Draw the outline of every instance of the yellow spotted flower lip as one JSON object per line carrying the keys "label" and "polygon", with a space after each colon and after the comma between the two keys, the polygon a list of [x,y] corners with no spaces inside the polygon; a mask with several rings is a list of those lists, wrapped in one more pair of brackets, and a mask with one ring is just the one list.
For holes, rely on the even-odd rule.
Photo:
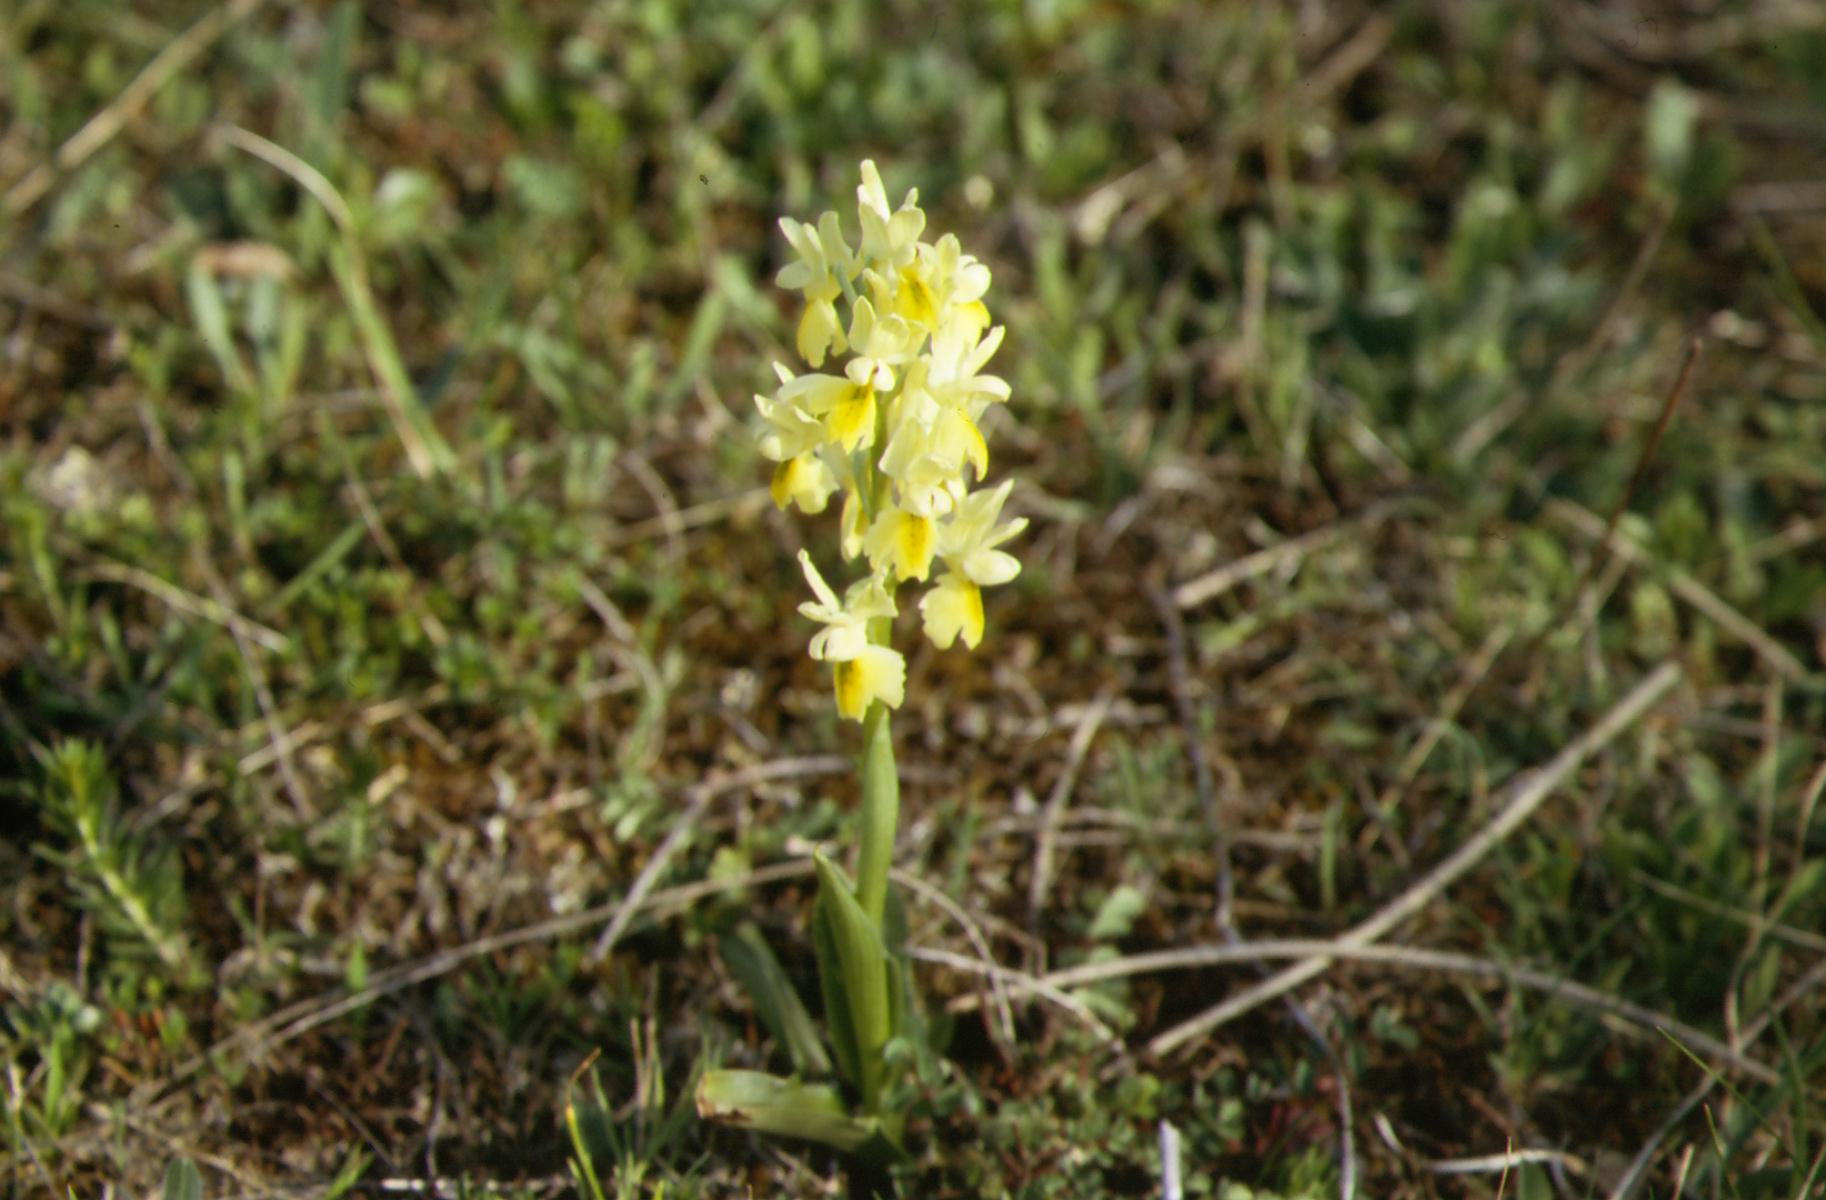
{"label": "yellow spotted flower lip", "polygon": [[934,518],[889,507],[873,523],[863,539],[864,551],[877,571],[891,571],[897,580],[913,579],[923,581],[927,578],[936,547]]}
{"label": "yellow spotted flower lip", "polygon": [[948,649],[961,634],[967,648],[974,649],[983,637],[985,620],[980,588],[966,577],[954,572],[946,572],[919,601],[923,630],[938,649]]}
{"label": "yellow spotted flower lip", "polygon": [[951,234],[925,241],[927,220],[914,189],[894,208],[875,162],[863,161],[857,194],[857,239],[850,241],[836,212],[825,212],[815,224],[784,217],[779,227],[792,253],[775,280],[803,300],[794,340],[811,373],[799,375],[776,363],[779,386],[771,396],[756,396],[759,450],[774,465],[770,491],[776,505],[819,514],[842,491],[839,546],[845,561],[866,560],[869,571],[840,597],[802,551],[800,561],[815,598],[799,610],[820,626],[810,640],[811,657],[831,664],[836,704],[842,717],[860,720],[877,703],[898,708],[905,695],[905,659],[891,644],[898,589],[918,586],[922,630],[935,646],[977,648],[986,636],[983,590],[1016,578],[1021,563],[1001,547],[1026,529],[1026,519],[1000,519],[1013,482],[984,487],[991,461],[984,423],[991,408],[1010,400],[1010,385],[986,369],[1006,336],[985,304],[991,271]]}
{"label": "yellow spotted flower lip", "polygon": [[840,487],[834,474],[820,458],[810,455],[803,455],[780,462],[770,483],[770,494],[777,508],[783,510],[796,502],[804,513],[815,514],[822,512],[827,505],[830,495]]}
{"label": "yellow spotted flower lip", "polygon": [[810,657],[832,663],[837,704],[841,716],[861,721],[871,703],[880,700],[891,708],[898,708],[904,699],[905,660],[898,651],[870,640],[869,623],[878,618],[892,618],[897,610],[880,576],[871,576],[855,584],[841,602],[819,572],[806,551],[799,553],[800,564],[817,600],[800,604],[800,613],[825,625],[811,640]]}
{"label": "yellow spotted flower lip", "polygon": [[833,678],[836,701],[840,716],[857,721],[863,720],[870,705],[879,700],[889,708],[898,708],[904,701],[905,661],[902,655],[888,647],[871,645],[855,658],[838,662],[834,665]]}

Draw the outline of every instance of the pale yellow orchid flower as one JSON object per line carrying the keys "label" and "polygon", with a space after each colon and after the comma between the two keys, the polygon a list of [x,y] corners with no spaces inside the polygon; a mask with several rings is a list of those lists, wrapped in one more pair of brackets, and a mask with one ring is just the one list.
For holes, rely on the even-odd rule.
{"label": "pale yellow orchid flower", "polygon": [[905,660],[897,650],[870,641],[868,625],[875,618],[892,618],[897,611],[878,574],[853,585],[842,602],[825,581],[806,552],[801,550],[798,557],[807,580],[818,600],[800,604],[799,612],[825,626],[814,635],[810,645],[811,658],[833,663],[833,680],[839,714],[860,722],[873,702],[879,699],[890,708],[898,708],[904,700]]}

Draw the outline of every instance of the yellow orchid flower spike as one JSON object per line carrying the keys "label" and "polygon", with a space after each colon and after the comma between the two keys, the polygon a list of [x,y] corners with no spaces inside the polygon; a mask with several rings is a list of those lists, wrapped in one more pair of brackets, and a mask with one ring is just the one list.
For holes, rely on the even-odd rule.
{"label": "yellow orchid flower spike", "polygon": [[864,161],[857,193],[858,239],[850,243],[836,214],[825,212],[816,225],[786,217],[779,224],[793,255],[777,275],[779,286],[801,293],[806,306],[795,338],[802,357],[816,370],[829,355],[848,356],[826,371],[798,375],[776,365],[781,385],[772,398],[756,396],[761,454],[776,463],[771,489],[776,505],[820,513],[837,490],[844,493],[838,542],[846,560],[865,557],[872,573],[841,603],[807,558],[804,571],[819,599],[801,610],[823,626],[812,638],[812,656],[833,664],[839,712],[861,721],[875,700],[896,708],[904,697],[905,661],[891,646],[895,591],[904,584],[928,585],[918,604],[925,635],[942,650],[958,642],[976,650],[985,633],[983,590],[1018,576],[1020,562],[999,547],[1025,529],[1026,520],[999,521],[1012,483],[974,492],[989,471],[989,453],[981,423],[990,408],[1010,398],[1008,382],[984,369],[1005,338],[985,304],[991,270],[950,235],[922,241],[927,222],[914,189],[893,209],[876,163]]}
{"label": "yellow orchid flower spike", "polygon": [[[914,190],[892,209],[877,165],[865,160],[857,193],[858,237],[852,248],[835,213],[825,213],[815,225],[784,217],[779,226],[793,254],[775,280],[804,301],[793,340],[811,372],[800,376],[777,363],[778,389],[756,399],[758,449],[774,466],[770,490],[777,505],[819,514],[842,491],[837,543],[846,562],[866,561],[868,569],[840,595],[803,549],[797,556],[813,598],[797,608],[814,626],[807,653],[829,667],[837,714],[861,725],[855,883],[829,860],[818,857],[818,920],[814,935],[835,1063],[860,1101],[860,1112],[847,1112],[843,1093],[823,1080],[788,1079],[751,1071],[709,1071],[699,1080],[698,1108],[707,1119],[804,1137],[859,1154],[903,1154],[904,1115],[894,1109],[902,1063],[887,1049],[906,1032],[907,964],[886,923],[899,799],[890,717],[907,699],[907,661],[893,643],[905,588],[922,587],[918,607],[925,636],[942,651],[959,642],[975,651],[986,637],[984,589],[1014,580],[1021,563],[1001,547],[1026,529],[1026,518],[1001,519],[1013,482],[983,488],[990,461],[983,421],[1012,391],[1006,381],[984,371],[1005,337],[985,305],[991,271],[950,236],[923,241],[927,220]],[[795,1062],[811,1052],[796,1042]]]}

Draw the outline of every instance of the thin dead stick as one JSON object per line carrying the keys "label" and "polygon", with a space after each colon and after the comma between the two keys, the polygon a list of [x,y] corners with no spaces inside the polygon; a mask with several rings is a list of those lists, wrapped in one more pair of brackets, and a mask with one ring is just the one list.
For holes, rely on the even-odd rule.
{"label": "thin dead stick", "polygon": [[[1664,1140],[1706,1100],[1719,1081],[1710,1075],[1700,1081],[1652,1134],[1632,1160],[1610,1194],[1610,1200],[1625,1200],[1640,1184]],[[1826,963],[1819,963],[1786,991],[1735,1037],[1732,1044],[1742,1052],[1758,1040],[1779,1014],[1826,982]],[[1826,786],[1826,764],[1821,766],[1804,790],[1796,838],[1804,839],[1822,788]],[[1734,919],[1747,920],[1756,931],[1764,929],[1765,916],[1761,912],[1740,914],[1719,904],[1718,910]],[[1688,1146],[1677,1173],[1684,1181],[1694,1149]],[[1658,890],[1683,891],[1643,877]],[[1769,926],[1767,932],[1780,936],[1786,926]],[[1826,941],[1809,934],[1804,944]],[[1677,1182],[1673,1194],[1681,1195],[1681,1185]],[[1693,903],[1704,898],[1681,896]],[[1796,876],[1790,872],[1790,889]]]}
{"label": "thin dead stick", "polygon": [[[1609,1194],[1608,1200],[1627,1200],[1641,1182],[1663,1141],[1696,1109],[1702,1104],[1719,1082],[1715,1076],[1707,1075],[1687,1095],[1664,1122],[1654,1132],[1630,1163]],[[1817,964],[1779,996],[1743,1030],[1738,1053],[1744,1053],[1766,1031],[1776,1018],[1801,999],[1826,984],[1826,960]]]}
{"label": "thin dead stick", "polygon": [[[1382,943],[1345,944],[1341,939],[1276,939],[1191,947],[1142,954],[1055,971],[1040,978],[1045,984],[1063,989],[1162,971],[1291,959],[1303,962],[1323,958],[1471,976],[1509,983],[1621,1019],[1647,1033],[1665,1030],[1700,1052],[1763,1083],[1779,1082],[1777,1070],[1695,1027],[1667,1015],[1584,984],[1548,972],[1461,953]],[[1010,980],[1014,991],[1023,990],[1019,980]]]}
{"label": "thin dead stick", "polygon": [[[625,900],[542,921],[436,952],[412,963],[375,973],[366,987],[354,994],[315,997],[294,1003],[217,1041],[207,1052],[184,1062],[168,1076],[137,1088],[128,1102],[135,1105],[149,1103],[155,1095],[192,1077],[206,1065],[231,1054],[246,1063],[310,1031],[405,988],[446,975],[470,960],[518,946],[563,936],[594,926],[618,912]],[[709,880],[651,892],[638,907],[641,911],[665,911],[686,907],[709,896],[813,874],[813,863],[806,859],[768,865],[736,878]]]}
{"label": "thin dead stick", "polygon": [[1785,897],[1794,896],[1800,891],[1803,867],[1807,859],[1805,849],[1817,806],[1826,787],[1826,760],[1823,760],[1803,789],[1796,816],[1794,842],[1795,853],[1782,894]]}
{"label": "thin dead stick", "polygon": [[1097,186],[1069,209],[1069,218],[1073,232],[1079,240],[1091,245],[1101,244],[1114,221],[1139,197],[1159,193],[1165,188],[1175,184],[1186,169],[1186,155],[1178,143],[1168,143],[1151,161],[1128,170],[1118,177]]}
{"label": "thin dead stick", "polygon": [[1584,1160],[1563,1151],[1548,1148],[1512,1149],[1506,1153],[1465,1158],[1436,1160],[1425,1164],[1423,1169],[1432,1174],[1447,1175],[1496,1173],[1532,1164],[1542,1164],[1559,1166],[1581,1176],[1589,1176],[1591,1168]]}
{"label": "thin dead stick", "polygon": [[[1765,923],[1766,919],[1762,914],[1724,904],[1636,869],[1632,872],[1635,879],[1649,889],[1694,908],[1753,928],[1762,926],[1767,936],[1799,947],[1826,953],[1826,936],[1779,922]],[[1796,858],[1796,870],[1804,863],[1804,859]]]}
{"label": "thin dead stick", "polygon": [[[1510,784],[1510,798],[1496,818],[1419,881],[1371,917],[1339,937],[1333,945],[1355,947],[1373,943],[1398,924],[1418,912],[1524,822],[1591,755],[1640,719],[1681,677],[1680,667],[1671,661],[1656,669],[1592,727],[1542,767],[1527,772]],[[1160,1057],[1320,975],[1335,960],[1335,952],[1309,957],[1153,1038],[1146,1047],[1148,1054]]]}
{"label": "thin dead stick", "polygon": [[1504,624],[1491,631],[1480,645],[1458,681],[1444,699],[1435,717],[1401,762],[1394,780],[1378,798],[1379,805],[1386,809],[1415,779],[1470,697],[1482,683],[1496,659],[1516,631],[1513,624]]}
{"label": "thin dead stick", "polygon": [[1806,547],[1826,537],[1826,514],[1813,518],[1794,521],[1778,533],[1750,544],[1742,552],[1742,560],[1746,566],[1754,566]]}
{"label": "thin dead stick", "polygon": [[331,265],[347,301],[381,399],[412,468],[420,478],[428,478],[451,465],[455,457],[423,409],[410,378],[399,358],[396,344],[374,300],[353,212],[328,177],[294,153],[260,135],[225,122],[214,130],[224,143],[255,157],[287,175],[321,204],[341,234],[340,253],[331,255]]}
{"label": "thin dead stick", "polygon": [[1375,503],[1361,513],[1246,555],[1176,587],[1171,594],[1172,603],[1181,610],[1198,606],[1253,578],[1268,573],[1285,564],[1296,562],[1348,536],[1378,524],[1410,502],[1405,498]]}
{"label": "thin dead stick", "polygon": [[618,549],[647,540],[656,534],[670,537],[738,515],[757,513],[771,507],[769,488],[763,486],[729,496],[702,502],[658,517],[648,518],[622,527],[608,533],[602,541],[603,549]]}
{"label": "thin dead stick", "polygon": [[[328,413],[320,409],[317,413],[317,425],[320,442],[336,447],[343,470],[347,495],[376,545],[391,564],[405,577],[409,577],[411,573],[377,508],[345,441],[336,435]],[[436,614],[423,606],[417,606],[420,610],[414,618],[434,648],[443,649],[449,642],[449,633]]]}
{"label": "thin dead stick", "polygon": [[[549,919],[435,952],[419,960],[372,973],[368,985],[355,993],[320,996],[297,1002],[241,1028],[175,1069],[170,1075],[137,1088],[129,1103],[138,1104],[198,1073],[206,1064],[232,1054],[245,1061],[404,988],[445,975],[468,961],[522,945],[568,935],[601,924],[605,919],[625,925],[634,913],[684,907],[708,896],[813,873],[810,860],[797,860],[756,869],[739,878],[710,880],[654,891],[650,884],[658,870],[642,871],[648,886],[640,891],[641,877],[621,900]],[[766,763],[687,789],[688,804],[694,806],[771,780],[824,772],[826,760],[789,759],[778,763]],[[647,866],[663,865],[664,842]],[[839,770],[854,769],[847,760],[831,760]]]}
{"label": "thin dead stick", "polygon": [[[1644,478],[1687,385],[1702,348],[1702,340],[1695,335],[1689,342],[1674,381],[1665,395],[1658,418],[1638,454],[1630,479],[1612,507],[1598,540],[1622,557],[1617,530],[1622,516],[1628,509]],[[1584,623],[1595,624],[1601,610],[1602,599],[1587,612],[1586,596],[1604,561],[1603,554],[1593,554],[1581,572],[1575,585],[1548,620],[1524,642],[1519,656],[1526,659],[1554,632],[1562,628],[1573,613],[1580,613]]]}
{"label": "thin dead stick", "polygon": [[[366,987],[354,994],[316,997],[297,1002],[235,1032],[175,1069],[169,1076],[141,1086],[130,1097],[129,1106],[148,1105],[160,1093],[193,1076],[210,1062],[219,1062],[231,1054],[247,1062],[340,1017],[408,987],[443,976],[474,959],[530,943],[562,937],[636,911],[662,915],[685,909],[707,897],[813,874],[811,859],[797,859],[757,868],[739,877],[704,880],[636,895],[634,888],[620,901],[566,914],[441,950],[415,962],[374,973]],[[919,948],[913,956],[1022,984],[1078,1016],[1104,1041],[1117,1046],[1120,1040],[1080,1001],[1038,979],[986,961]],[[777,779],[853,770],[850,760],[833,756],[762,764],[701,786],[698,799],[709,799]],[[913,877],[896,874],[904,883]]]}
{"label": "thin dead stick", "polygon": [[[239,623],[229,623],[227,627],[236,648],[249,684],[253,692],[285,790],[299,816],[307,822],[315,821],[318,814],[302,778],[296,769],[290,749],[291,736],[279,719],[277,702],[268,683],[261,659],[253,651]],[[195,559],[215,595],[217,606],[227,611],[228,589],[209,562],[206,554],[198,554]]]}
{"label": "thin dead stick", "polygon": [[[1624,278],[1589,337],[1582,345],[1560,359],[1542,394],[1556,396],[1583,373],[1610,338],[1630,299],[1640,287],[1669,228],[1676,209],[1671,205],[1662,206],[1656,223],[1645,238]],[[1468,425],[1453,442],[1452,457],[1461,464],[1468,464],[1527,411],[1538,393],[1516,390],[1488,412]]]}
{"label": "thin dead stick", "polygon": [[696,789],[685,809],[672,823],[672,827],[638,874],[622,902],[585,959],[590,964],[598,963],[610,952],[673,856],[694,833],[705,809],[717,793],[709,788]]}
{"label": "thin dead stick", "polygon": [[169,81],[242,20],[259,8],[265,0],[232,0],[202,17],[171,41],[130,81],[113,101],[100,110],[58,149],[51,163],[36,166],[5,193],[4,206],[7,216],[16,218],[30,208],[49,191],[59,174],[73,171],[121,132]]}
{"label": "thin dead stick", "polygon": [[[1665,395],[1658,418],[1638,454],[1629,482],[1613,506],[1606,528],[1614,534],[1623,514],[1632,502],[1689,382],[1704,343],[1696,335],[1689,342],[1673,381]],[[1571,613],[1579,612],[1584,620],[1595,624],[1609,593],[1607,586],[1590,606],[1585,603],[1588,590],[1600,567],[1600,556],[1594,555],[1553,617],[1523,642],[1517,657],[1528,659],[1551,633],[1562,626]],[[1489,673],[1484,674],[1460,703],[1465,703]],[[1557,387],[1563,381],[1556,371],[1552,386]],[[1639,263],[1647,263],[1645,256],[1638,259]],[[1660,241],[1657,234],[1651,241]]]}
{"label": "thin dead stick", "polygon": [[1089,749],[1116,695],[1115,685],[1105,685],[1079,721],[1068,748],[1065,765],[1048,798],[1035,841],[1034,863],[1028,898],[1030,919],[1037,919],[1052,879],[1056,849],[1056,830]]}
{"label": "thin dead stick", "polygon": [[[1208,180],[1180,145],[1170,143],[1150,161],[1099,185],[1069,210],[1071,226],[1078,239],[1093,245],[1101,243],[1119,220],[1126,228],[1115,231],[1119,240],[1134,235],[1146,222],[1129,209],[1143,209],[1148,220],[1171,205],[1178,191],[1191,179]],[[1320,106],[1375,63],[1395,31],[1395,22],[1377,13],[1366,18],[1349,37],[1326,58],[1301,76],[1297,101],[1308,109]],[[1260,144],[1267,132],[1260,121],[1240,131],[1242,143],[1231,150],[1233,156]]]}
{"label": "thin dead stick", "polygon": [[654,503],[657,515],[650,520],[656,521],[665,538],[668,556],[676,563],[682,563],[686,554],[681,509],[672,491],[644,455],[636,452],[630,452],[619,457],[616,461],[625,466],[628,472]]}
{"label": "thin dead stick", "polygon": [[1234,934],[1232,907],[1234,892],[1229,843],[1219,810],[1215,784],[1209,760],[1200,741],[1191,693],[1190,666],[1183,623],[1170,596],[1150,588],[1149,597],[1155,608],[1166,637],[1168,684],[1193,773],[1194,787],[1201,812],[1214,839],[1217,880],[1216,917],[1218,928]]}
{"label": "thin dead stick", "polygon": [[1176,1127],[1163,1117],[1158,1124],[1158,1136],[1162,1183],[1161,1190],[1162,1200],[1183,1200],[1182,1182],[1181,1139]]}
{"label": "thin dead stick", "polygon": [[[979,958],[975,958],[940,949],[915,946],[908,949],[909,957],[984,977],[994,987],[1005,989],[1014,982],[1023,993],[1038,996],[1070,1012],[1107,1045],[1119,1049],[1122,1041],[1084,1002],[1040,978]],[[981,1008],[979,996],[959,997],[964,1003],[952,1002],[950,1011],[961,1012]]]}
{"label": "thin dead stick", "polygon": [[[996,965],[988,940],[978,922],[965,910],[941,890],[913,874],[892,868],[890,875],[897,883],[946,913],[964,932],[981,962],[991,966]],[[997,974],[991,972],[986,975],[993,996],[1002,1039],[999,1047],[1006,1056],[1013,1048],[1016,1038],[1013,1015],[1008,995]]]}
{"label": "thin dead stick", "polygon": [[1733,190],[1730,199],[1731,206],[1740,213],[1757,216],[1779,214],[1788,215],[1826,210],[1826,182],[1816,181],[1774,182],[1741,185]]}
{"label": "thin dead stick", "polygon": [[1604,541],[1613,553],[1638,568],[1654,567],[1674,594],[1752,650],[1785,679],[1791,682],[1806,682],[1808,670],[1798,659],[1753,622],[1684,570],[1659,562],[1645,549],[1619,530],[1606,531],[1603,523],[1590,511],[1570,501],[1555,499],[1545,507],[1548,514],[1588,538]]}
{"label": "thin dead stick", "polygon": [[[1191,696],[1191,672],[1183,624],[1173,603],[1165,593],[1150,588],[1149,595],[1166,634],[1168,682],[1193,772],[1198,801],[1214,840],[1217,869],[1216,927],[1226,942],[1234,944],[1242,940],[1234,919],[1234,888],[1228,839],[1220,814],[1210,764],[1202,746]],[[1354,1141],[1354,1110],[1345,1062],[1328,1036],[1295,996],[1283,998],[1293,1020],[1328,1059],[1337,1087],[1340,1151],[1339,1189],[1342,1200],[1350,1200],[1356,1194],[1357,1162]],[[1269,972],[1265,962],[1255,964],[1264,976]]]}
{"label": "thin dead stick", "polygon": [[29,311],[41,312],[53,318],[78,327],[98,332],[106,332],[116,328],[119,323],[114,318],[68,299],[36,283],[6,271],[0,271],[0,295]]}
{"label": "thin dead stick", "polygon": [[648,895],[667,863],[694,831],[699,817],[710,802],[728,793],[743,790],[765,781],[821,773],[828,759],[789,759],[759,765],[721,779],[704,782],[686,789],[687,804],[684,812],[674,819],[673,827],[636,878],[587,958],[593,963],[606,956],[636,912],[645,907]]}
{"label": "thin dead stick", "polygon": [[1301,99],[1310,104],[1328,99],[1361,73],[1377,62],[1394,34],[1396,26],[1392,19],[1379,12],[1366,17],[1348,39],[1301,81]]}
{"label": "thin dead stick", "polygon": [[240,615],[217,600],[194,594],[142,569],[119,563],[104,562],[82,571],[81,578],[122,584],[142,590],[174,609],[215,623],[270,651],[281,652],[288,646],[288,639],[276,630]]}
{"label": "thin dead stick", "polygon": [[272,1195],[260,1186],[262,1181],[229,1159],[206,1151],[188,1139],[166,1132],[151,1121],[134,1113],[121,1111],[112,1105],[97,1101],[84,1104],[84,1109],[96,1124],[112,1129],[124,1126],[146,1140],[157,1144],[161,1149],[160,1158],[168,1160],[182,1154],[235,1180],[245,1195]]}
{"label": "thin dead stick", "polygon": [[1763,948],[1772,922],[1767,910],[1770,900],[1770,873],[1774,832],[1774,816],[1777,800],[1777,764],[1779,759],[1784,687],[1779,679],[1766,680],[1763,711],[1764,746],[1755,770],[1758,781],[1755,809],[1755,830],[1751,842],[1751,875],[1749,894],[1754,900],[1754,916],[1725,986],[1723,998],[1724,1026],[1732,1045],[1740,1044],[1740,1009],[1743,981]]}
{"label": "thin dead stick", "polygon": [[[1013,993],[1039,992],[1042,987],[1069,995],[1068,989],[1156,972],[1254,963],[1266,960],[1304,960],[1323,955],[1350,962],[1469,976],[1522,987],[1619,1020],[1645,1038],[1668,1033],[1699,1053],[1762,1083],[1778,1083],[1781,1077],[1777,1069],[1678,1019],[1598,989],[1552,973],[1465,954],[1383,943],[1348,946],[1326,939],[1265,939],[1233,944],[1199,946],[1142,954],[1055,971],[1037,978],[1008,968],[995,968]],[[975,997],[960,997],[950,1005],[953,1011],[967,1011],[976,1006]],[[972,960],[963,960],[960,969],[978,969]]]}
{"label": "thin dead stick", "polygon": [[1676,215],[1677,205],[1664,202],[1657,212],[1655,222],[1641,244],[1623,280],[1611,299],[1589,338],[1569,355],[1561,359],[1554,373],[1554,390],[1580,377],[1612,337],[1629,301],[1639,289]]}
{"label": "thin dead stick", "polygon": [[[649,710],[657,715],[652,719],[662,722],[667,705],[668,692],[658,667],[644,649],[639,635],[617,605],[587,576],[580,575],[576,584],[581,597],[602,623],[614,640],[606,647],[608,655],[622,668],[633,673],[640,682]],[[642,769],[649,767],[660,752],[659,739],[649,739],[639,764]]]}
{"label": "thin dead stick", "polygon": [[1260,220],[1251,220],[1244,223],[1243,234],[1244,249],[1242,303],[1239,334],[1231,359],[1237,408],[1254,444],[1265,453],[1276,442],[1277,436],[1256,396],[1263,357],[1263,333],[1268,294],[1269,270],[1272,251],[1269,236]]}
{"label": "thin dead stick", "polygon": [[[1628,483],[1614,504],[1606,520],[1601,543],[1607,546],[1611,544],[1622,516],[1628,509],[1646,476],[1649,467],[1686,389],[1703,347],[1701,337],[1691,338],[1673,384],[1665,395],[1658,418],[1640,452]],[[1547,627],[1557,627],[1569,612],[1582,606],[1584,593],[1597,573],[1603,557],[1595,554],[1587,563],[1578,583],[1571,592],[1566,606]]]}

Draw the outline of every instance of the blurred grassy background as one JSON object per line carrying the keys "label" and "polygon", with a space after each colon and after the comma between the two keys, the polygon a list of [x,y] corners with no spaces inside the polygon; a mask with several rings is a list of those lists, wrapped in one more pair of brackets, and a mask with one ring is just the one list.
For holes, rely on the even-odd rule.
{"label": "blurred grassy background", "polygon": [[[0,879],[8,1192],[144,1192],[185,1156],[213,1194],[567,1189],[566,1083],[593,1050],[604,1098],[583,1103],[611,1195],[815,1194],[829,1162],[668,1117],[704,1058],[758,1066],[771,1054],[714,953],[739,917],[756,914],[792,959],[806,907],[802,853],[842,830],[852,796],[821,669],[806,659],[794,549],[833,530],[772,512],[746,432],[750,395],[791,352],[776,216],[847,213],[863,156],[991,265],[1013,403],[990,437],[1031,528],[980,655],[913,653],[900,757],[908,772],[904,864],[964,906],[997,961],[1030,972],[1218,941],[1212,910],[1226,843],[1244,936],[1329,936],[1367,916],[1488,821],[1502,784],[1564,746],[1656,664],[1680,663],[1683,684],[1397,939],[1582,981],[1651,1015],[1601,1014],[1554,991],[1391,963],[1353,964],[1166,1057],[1117,1058],[1254,978],[1229,966],[1076,987],[1074,1008],[1019,999],[1012,1043],[972,1010],[982,979],[935,963],[926,985],[959,1010],[950,1072],[927,1082],[908,1196],[1108,1196],[1157,1190],[1156,1121],[1183,1131],[1188,1196],[1607,1194],[1795,1196],[1820,1178],[1826,718],[1826,10],[1802,0],[883,4],[8,0],[0,9],[0,507]],[[1707,349],[1606,553],[1600,545],[1694,334]],[[1696,1052],[1731,1082],[1685,1108],[1707,1071],[1646,1023],[1704,1030],[1741,1058]],[[915,894],[913,940],[937,953],[979,953],[952,915]],[[659,891],[622,911],[638,873],[657,862]],[[1505,1176],[1476,1158],[1539,1150]]]}

